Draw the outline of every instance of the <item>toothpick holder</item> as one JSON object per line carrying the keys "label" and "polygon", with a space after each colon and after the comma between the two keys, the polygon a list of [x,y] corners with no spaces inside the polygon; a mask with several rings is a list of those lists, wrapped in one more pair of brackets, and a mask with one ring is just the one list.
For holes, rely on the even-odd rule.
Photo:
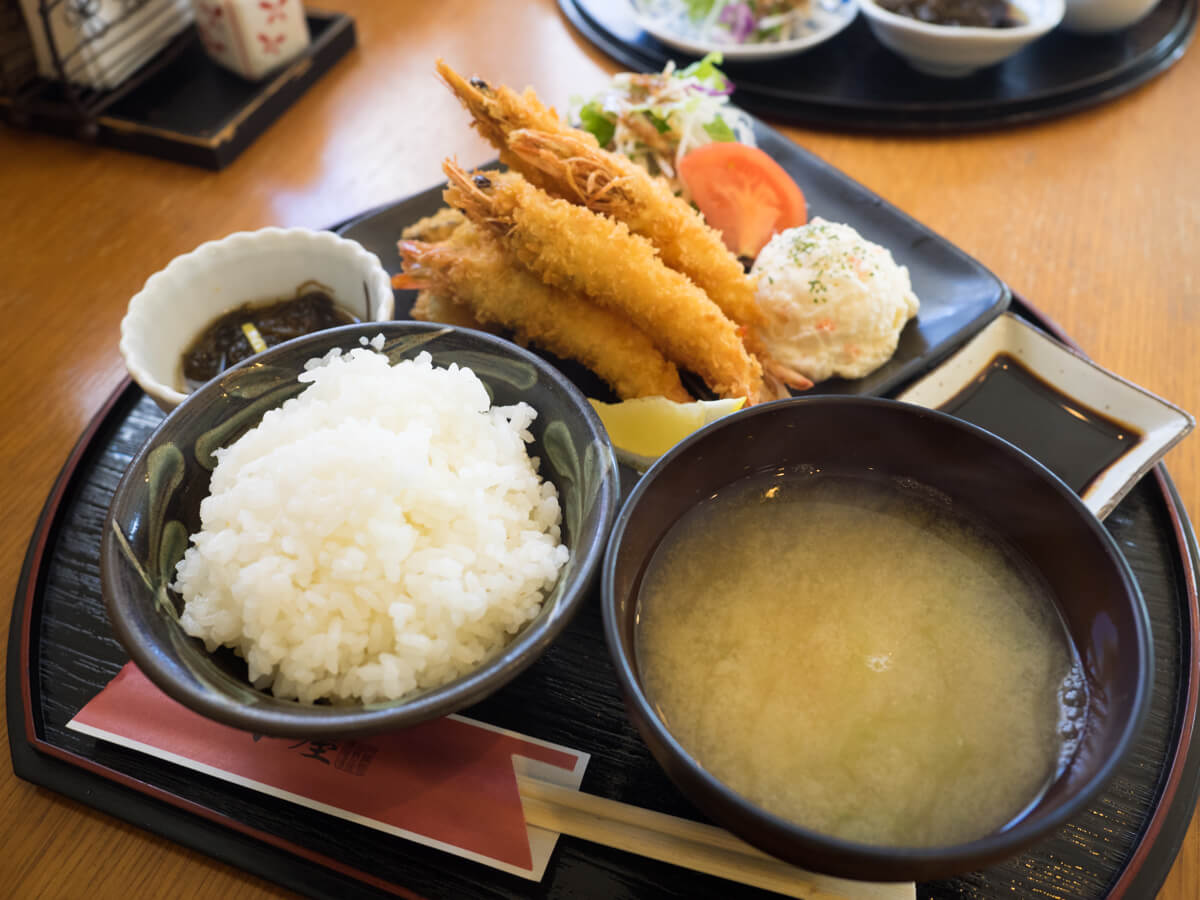
{"label": "toothpick holder", "polygon": [[256,81],[300,55],[309,44],[310,38],[303,6],[300,0],[193,0],[196,27],[206,52],[215,62],[249,80]]}

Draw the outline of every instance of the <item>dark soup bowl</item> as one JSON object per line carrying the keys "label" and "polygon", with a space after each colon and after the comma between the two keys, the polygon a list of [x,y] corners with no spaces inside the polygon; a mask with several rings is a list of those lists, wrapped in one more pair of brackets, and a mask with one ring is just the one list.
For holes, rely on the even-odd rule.
{"label": "dark soup bowl", "polygon": [[[765,404],[721,419],[688,438],[656,463],[638,483],[617,518],[602,571],[604,630],[630,717],[669,778],[706,814],[748,842],[795,865],[841,877],[876,881],[929,880],[971,871],[1016,853],[1085,810],[1131,747],[1148,710],[1154,654],[1147,611],[1131,571],[1108,532],[1066,485],[1036,460],[1002,439],[951,416],[900,402],[868,398],[810,397]],[[756,707],[748,745],[707,758],[680,739],[682,716],[664,711],[646,677],[670,678],[671,667],[649,673],[641,629],[647,628],[645,584],[657,585],[656,554],[689,570],[688,557],[663,541],[692,510],[758,478],[814,478],[822,473],[882,483],[890,490],[915,492],[937,520],[965,521],[1040,587],[1030,600],[1050,630],[1061,661],[1071,660],[1072,681],[1048,678],[1039,706],[1020,707],[1018,728],[1003,725],[986,744],[1014,755],[1022,751],[1007,739],[1038,709],[1052,711],[1040,726],[1053,743],[1039,789],[1016,797],[973,835],[887,841],[805,823],[804,813],[767,811],[762,796],[772,800],[806,777],[821,779],[822,773],[786,763],[787,781],[736,789],[726,782],[741,779],[742,753],[780,735],[778,721]],[[687,672],[691,721],[706,722],[706,741],[744,726],[718,712],[760,702],[761,693],[714,701],[719,680],[749,667],[747,645],[730,646],[724,636],[663,657]],[[655,627],[693,639],[691,619],[713,615],[751,566],[733,555],[703,580],[680,590]],[[804,676],[762,678],[760,692],[817,690],[825,671],[810,667]],[[884,746],[893,764],[904,742],[881,737],[874,720],[867,720],[864,744]],[[807,730],[787,731],[785,763],[800,741],[819,740],[821,727],[805,720]],[[863,606],[872,628],[875,605],[902,630],[885,589]],[[922,634],[940,634],[957,612],[942,605]],[[771,609],[787,611],[796,602],[786,579]],[[947,664],[976,666],[974,658],[954,644]],[[773,627],[766,615],[749,630],[754,640]],[[913,791],[926,803],[940,791],[929,784]],[[765,599],[761,591],[745,594],[754,613]],[[865,660],[877,671],[878,656],[853,656],[854,667]],[[743,519],[741,538],[761,536]],[[849,707],[836,704],[822,708],[833,718]],[[821,613],[846,607],[817,599]],[[774,489],[764,486],[754,501],[766,503]],[[783,640],[782,659],[788,664],[793,644]],[[792,628],[808,629],[808,612]],[[979,708],[1007,698],[980,698]],[[856,667],[853,678],[874,678]],[[972,587],[971,601],[987,594]],[[841,816],[837,796],[829,804]],[[799,508],[808,495],[794,494]]]}
{"label": "dark soup bowl", "polygon": [[[349,737],[396,730],[456,711],[496,691],[534,661],[559,634],[587,596],[600,562],[619,498],[616,463],[605,430],[583,395],[549,364],[512,343],[480,332],[424,323],[372,322],[327,330],[286,342],[241,362],[188,396],[162,423],[136,455],[114,493],[101,549],[101,577],[105,603],[117,636],[139,668],[163,691],[194,711],[231,726],[261,734],[290,737]],[[370,702],[302,702],[258,689],[248,679],[247,662],[224,646],[209,653],[201,640],[186,633],[180,618],[185,603],[173,587],[177,565],[201,523],[201,504],[209,495],[217,448],[226,447],[260,423],[266,414],[306,388],[298,379],[307,362],[336,348],[348,352],[382,334],[380,350],[394,364],[429,352],[434,367],[468,366],[483,383],[494,407],[526,402],[538,413],[528,429],[527,453],[539,460],[538,475],[556,486],[561,512],[561,540],[570,554],[531,620],[508,628],[512,636],[452,681],[389,700]],[[362,453],[368,476],[380,477]],[[458,506],[446,506],[445,516],[460,515]],[[313,490],[315,486],[298,484],[295,491]]]}

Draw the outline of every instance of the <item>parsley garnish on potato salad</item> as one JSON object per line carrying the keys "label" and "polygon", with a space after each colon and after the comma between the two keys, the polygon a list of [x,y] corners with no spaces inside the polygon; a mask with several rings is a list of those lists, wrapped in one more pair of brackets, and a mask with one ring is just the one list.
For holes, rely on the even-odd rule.
{"label": "parsley garnish on potato salad", "polygon": [[694,148],[715,142],[738,142],[755,146],[752,123],[748,116],[728,102],[734,85],[718,68],[723,56],[714,52],[678,71],[669,61],[663,72],[655,74],[621,73],[614,77],[607,88],[585,102],[578,98],[572,98],[570,117],[573,124],[593,134],[604,148],[625,155],[654,174],[666,177],[678,192],[682,190],[677,174],[678,161]]}

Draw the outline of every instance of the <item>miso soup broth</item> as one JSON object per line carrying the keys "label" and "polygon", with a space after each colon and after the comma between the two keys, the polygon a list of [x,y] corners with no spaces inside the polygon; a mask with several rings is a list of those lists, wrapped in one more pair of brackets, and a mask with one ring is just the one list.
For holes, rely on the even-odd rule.
{"label": "miso soup broth", "polygon": [[641,582],[636,640],[638,661],[647,694],[672,734],[714,776],[760,807],[812,830],[857,842],[889,846],[933,846],[967,842],[1007,824],[1037,798],[1073,753],[1083,722],[1083,680],[1048,590],[1021,560],[926,489],[881,478],[780,471],[756,475],[726,487],[690,511],[671,528],[652,558]]}

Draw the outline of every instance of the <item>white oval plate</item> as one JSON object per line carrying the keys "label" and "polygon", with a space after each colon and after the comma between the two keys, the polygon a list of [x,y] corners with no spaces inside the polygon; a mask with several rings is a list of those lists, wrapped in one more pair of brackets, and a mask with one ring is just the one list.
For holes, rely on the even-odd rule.
{"label": "white oval plate", "polygon": [[682,52],[700,57],[710,52],[721,52],[726,62],[766,61],[800,53],[826,41],[838,34],[854,20],[859,10],[857,0],[813,0],[813,11],[805,22],[805,33],[784,41],[744,44],[703,41],[685,36],[678,28],[678,18],[668,19],[650,17],[642,12],[640,5],[634,0],[633,5],[635,20],[642,29],[662,43]]}

